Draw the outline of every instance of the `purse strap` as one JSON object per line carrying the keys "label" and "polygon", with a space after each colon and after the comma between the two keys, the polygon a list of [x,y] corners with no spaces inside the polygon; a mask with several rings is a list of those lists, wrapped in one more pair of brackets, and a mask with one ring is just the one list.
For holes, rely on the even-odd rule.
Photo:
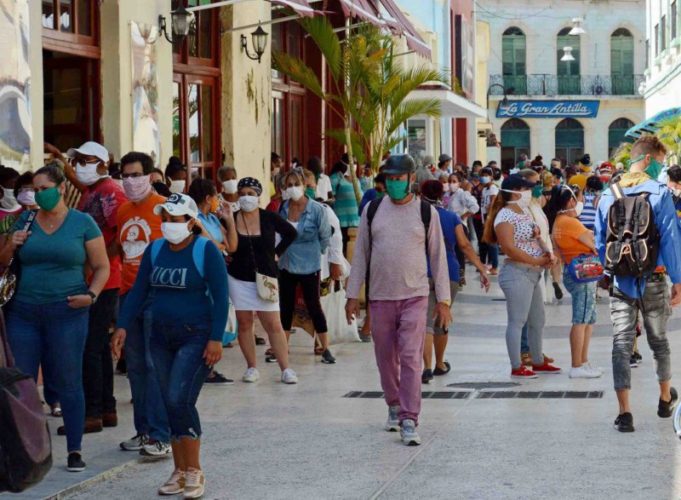
{"label": "purse strap", "polygon": [[244,225],[247,235],[249,243],[251,258],[253,262],[255,273],[259,273],[256,258],[255,260],[255,255],[249,230],[248,231],[247,221],[246,221],[242,211],[240,211]]}

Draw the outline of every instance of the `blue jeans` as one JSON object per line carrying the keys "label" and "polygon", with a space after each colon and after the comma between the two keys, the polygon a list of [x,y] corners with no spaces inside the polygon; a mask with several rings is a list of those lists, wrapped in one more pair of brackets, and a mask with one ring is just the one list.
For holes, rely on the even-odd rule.
{"label": "blue jeans", "polygon": [[200,390],[210,370],[203,357],[212,326],[207,322],[196,324],[165,324],[154,322],[150,339],[150,354],[153,361],[155,375],[158,381],[170,424],[171,439],[176,441],[183,437],[199,438],[201,434],[200,422],[196,404]]}
{"label": "blue jeans", "polygon": [[68,452],[80,450],[84,427],[85,411],[82,370],[84,348],[88,331],[88,308],[73,309],[68,306],[66,301],[36,305],[15,300],[9,307],[6,316],[7,335],[17,367],[37,380],[39,365],[42,361],[43,374],[61,403],[67,442]]}
{"label": "blue jeans", "polygon": [[[127,330],[125,352],[128,378],[131,390],[133,405],[134,426],[137,434],[150,436],[152,439],[163,442],[168,442],[170,433],[168,418],[158,382],[154,374],[154,369],[149,350],[149,341],[152,319],[150,309],[146,306],[140,316],[131,322]],[[127,298],[127,294],[120,296],[120,307],[122,308]]]}

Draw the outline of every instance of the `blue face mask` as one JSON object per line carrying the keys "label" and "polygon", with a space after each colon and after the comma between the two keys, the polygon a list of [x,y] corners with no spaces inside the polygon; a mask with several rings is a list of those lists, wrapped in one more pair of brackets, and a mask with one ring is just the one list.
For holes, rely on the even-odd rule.
{"label": "blue face mask", "polygon": [[480,178],[480,182],[484,185],[488,184],[491,182],[491,178],[487,176],[485,176]]}

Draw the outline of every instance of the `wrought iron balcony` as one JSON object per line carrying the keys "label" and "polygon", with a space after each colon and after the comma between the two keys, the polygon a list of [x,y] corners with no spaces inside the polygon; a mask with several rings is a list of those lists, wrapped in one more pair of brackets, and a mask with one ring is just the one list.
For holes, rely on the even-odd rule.
{"label": "wrought iron balcony", "polygon": [[[638,88],[645,79],[644,75],[576,75],[532,74],[519,76],[497,75],[491,75],[489,84],[500,84],[506,89],[506,93],[517,96],[557,96],[561,95],[578,96],[611,96],[615,95],[628,96],[638,95]],[[490,89],[490,95],[503,95],[502,87],[496,86]]]}

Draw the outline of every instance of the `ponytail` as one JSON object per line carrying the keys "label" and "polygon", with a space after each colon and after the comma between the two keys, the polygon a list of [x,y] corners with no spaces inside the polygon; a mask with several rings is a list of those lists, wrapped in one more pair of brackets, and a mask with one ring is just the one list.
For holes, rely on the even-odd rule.
{"label": "ponytail", "polygon": [[512,193],[505,191],[501,191],[496,196],[492,205],[486,217],[482,241],[488,244],[497,244],[497,239],[494,227],[494,222],[499,211],[506,206],[511,199]]}

